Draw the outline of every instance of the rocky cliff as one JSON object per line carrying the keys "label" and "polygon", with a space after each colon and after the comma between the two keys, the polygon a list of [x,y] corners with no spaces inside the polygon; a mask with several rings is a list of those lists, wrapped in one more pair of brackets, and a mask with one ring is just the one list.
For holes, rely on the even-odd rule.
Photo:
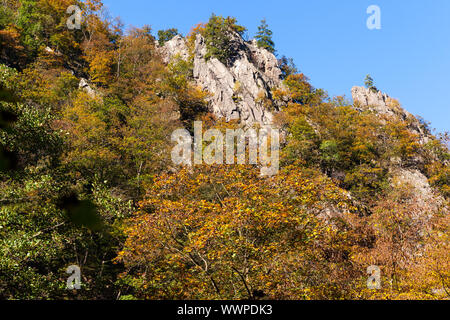
{"label": "rocky cliff", "polygon": [[[268,124],[272,122],[272,111],[265,108],[263,102],[269,100],[274,103],[271,92],[274,87],[282,86],[281,73],[277,58],[267,50],[259,48],[254,40],[250,42],[244,41],[240,36],[235,35],[232,40],[236,48],[236,54],[231,65],[227,66],[215,58],[205,59],[207,51],[205,41],[201,35],[197,35],[193,56],[193,77],[196,84],[206,91],[210,93],[209,104],[210,109],[216,116],[230,120],[238,119],[247,124],[255,123]],[[185,39],[180,36],[176,36],[159,49],[164,61],[168,62],[176,56],[189,60],[189,51]]]}

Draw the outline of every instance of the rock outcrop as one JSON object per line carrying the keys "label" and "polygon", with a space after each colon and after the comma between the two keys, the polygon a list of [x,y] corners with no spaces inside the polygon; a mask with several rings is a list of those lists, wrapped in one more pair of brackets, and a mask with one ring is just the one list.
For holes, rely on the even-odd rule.
{"label": "rock outcrop", "polygon": [[376,113],[381,114],[392,116],[396,115],[398,110],[394,110],[395,101],[386,94],[376,90],[363,87],[353,87],[351,92],[354,101],[359,107],[367,109],[368,108],[376,112]]}
{"label": "rock outcrop", "polygon": [[164,62],[168,63],[177,56],[186,61],[189,57],[189,52],[188,48],[186,44],[186,41],[182,36],[178,35],[168,41],[163,45],[165,46],[159,47],[158,41],[156,44],[158,50],[162,57]]}
{"label": "rock outcrop", "polygon": [[411,132],[418,135],[421,144],[426,144],[429,140],[430,133],[426,131],[418,119],[410,113],[402,108],[397,100],[390,97],[388,95],[377,90],[360,87],[352,87],[352,96],[356,107],[362,110],[370,110],[380,115],[388,116],[400,120],[408,122],[408,127]]}
{"label": "rock outcrop", "polygon": [[[233,46],[237,48],[236,53],[231,64],[227,66],[215,58],[206,59],[207,50],[205,41],[201,35],[197,35],[193,55],[193,78],[197,85],[211,94],[208,102],[210,109],[215,115],[228,121],[240,119],[245,124],[259,123],[264,124],[271,124],[273,116],[271,111],[267,107],[267,100],[276,105],[272,99],[272,89],[282,85],[281,72],[278,61],[274,55],[268,51],[258,47],[255,41],[247,42],[236,34],[233,38]],[[188,60],[189,54],[185,38],[178,36],[167,42],[160,50],[165,62],[169,62],[173,57],[177,56]]]}

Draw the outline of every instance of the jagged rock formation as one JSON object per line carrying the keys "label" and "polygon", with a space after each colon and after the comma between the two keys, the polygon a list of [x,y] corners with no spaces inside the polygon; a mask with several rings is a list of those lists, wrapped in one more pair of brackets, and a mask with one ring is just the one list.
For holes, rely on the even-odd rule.
{"label": "jagged rock formation", "polygon": [[177,56],[186,61],[189,57],[189,51],[185,40],[182,36],[178,35],[168,41],[163,45],[165,46],[160,47],[158,41],[155,42],[159,52],[162,56],[163,60],[166,64],[168,63]]}
{"label": "jagged rock formation", "polygon": [[376,90],[370,89],[363,87],[356,87],[358,86],[352,88],[352,96],[354,101],[359,107],[372,110],[379,114],[382,114],[391,116],[395,116],[399,110],[394,110],[394,100],[386,94]]}
{"label": "jagged rock formation", "polygon": [[408,122],[408,127],[413,133],[418,135],[421,144],[426,144],[429,140],[430,133],[425,130],[419,120],[410,113],[401,107],[398,101],[388,96],[388,95],[377,90],[360,87],[352,87],[352,95],[355,105],[362,110],[371,110],[380,115],[384,115]]}
{"label": "jagged rock formation", "polygon": [[[197,35],[193,56],[193,62],[194,68],[193,72],[194,82],[204,90],[210,93],[209,104],[211,110],[216,116],[230,120],[240,119],[244,123],[249,124],[253,123],[270,124],[274,115],[266,108],[264,103],[267,99],[273,103],[271,89],[282,85],[281,76],[281,70],[275,56],[267,50],[258,47],[255,41],[247,42],[236,34],[233,38],[234,45],[237,49],[232,62],[228,67],[215,58],[205,59],[207,52],[205,41],[201,35]],[[177,55],[187,60],[189,55],[185,38],[178,36],[170,40],[159,50],[165,62],[169,61]]]}

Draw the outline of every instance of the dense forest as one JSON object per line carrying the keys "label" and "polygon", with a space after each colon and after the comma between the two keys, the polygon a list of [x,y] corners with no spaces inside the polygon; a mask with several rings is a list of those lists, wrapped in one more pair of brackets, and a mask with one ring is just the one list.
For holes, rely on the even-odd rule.
{"label": "dense forest", "polygon": [[[183,38],[176,29],[155,31],[148,27],[124,29],[122,22],[107,15],[100,0],[0,0],[0,299],[438,299],[450,298],[449,229],[448,205],[450,190],[448,134],[433,135],[426,121],[374,112],[342,97],[329,97],[325,90],[314,88],[288,57],[278,57],[281,84],[256,102],[274,114],[272,124],[281,130],[280,171],[277,175],[261,178],[259,165],[211,165],[175,166],[171,159],[172,133],[180,127],[192,131],[194,121],[202,121],[205,128],[224,130],[243,126],[239,119],[225,119],[212,111],[209,93],[194,82],[194,55],[200,38],[205,41],[205,61],[212,60],[232,68],[238,49],[233,38],[245,39],[246,30],[235,18],[212,15],[208,22],[196,26]],[[166,60],[160,49],[177,36],[187,41],[187,57]],[[263,20],[255,39],[258,48],[270,55],[277,52],[267,23]],[[66,290],[67,266],[80,266],[82,287],[78,290]],[[84,11],[81,28],[67,28],[68,7],[75,4]],[[367,286],[369,266],[380,267],[381,288]],[[415,180],[401,179],[410,173],[425,185],[419,193]],[[366,88],[377,93],[372,78],[366,78]],[[236,82],[234,101],[239,101],[240,87]],[[402,110],[399,102],[392,100],[392,110]]]}

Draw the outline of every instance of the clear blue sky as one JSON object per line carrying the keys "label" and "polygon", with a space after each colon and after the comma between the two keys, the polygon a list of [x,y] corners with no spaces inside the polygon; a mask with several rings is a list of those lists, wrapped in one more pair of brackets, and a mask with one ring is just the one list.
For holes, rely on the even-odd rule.
{"label": "clear blue sky", "polygon": [[[310,78],[313,85],[326,90],[330,96],[345,95],[351,99],[350,89],[355,85],[362,85],[366,74],[371,74],[378,88],[399,100],[405,109],[428,120],[439,131],[450,131],[450,0],[342,0],[279,0],[275,1],[259,0],[228,0],[224,1],[200,0],[179,1],[173,0],[103,0],[113,17],[119,16],[126,25],[141,26],[145,24],[151,25],[154,31],[175,27],[185,34],[197,23],[207,21],[212,12],[219,15],[236,17],[241,25],[247,26],[249,38],[253,37],[262,18],[266,18],[273,32],[278,54],[294,58],[297,67]],[[366,26],[368,5],[377,4],[381,9],[382,30],[369,30]]]}

